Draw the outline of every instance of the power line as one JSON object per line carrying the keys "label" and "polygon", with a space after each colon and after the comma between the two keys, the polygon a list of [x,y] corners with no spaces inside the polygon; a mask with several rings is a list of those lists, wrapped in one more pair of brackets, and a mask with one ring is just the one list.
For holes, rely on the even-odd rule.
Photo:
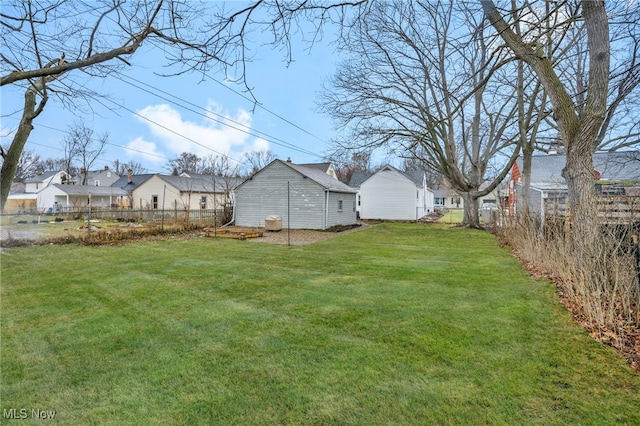
{"label": "power line", "polygon": [[149,122],[170,132],[191,142],[206,149],[211,151],[223,157],[225,157],[237,163],[241,163],[241,161],[236,159],[232,157],[227,154],[222,153],[199,142],[193,139],[179,133],[157,122],[146,117],[139,113],[119,104],[111,99],[105,98],[105,99],[119,107]]}
{"label": "power line", "polygon": [[[185,109],[222,125],[247,134],[251,136],[263,138],[277,145],[319,158],[324,157],[316,153],[297,146],[291,143],[256,129],[251,130],[250,127],[216,112],[207,110],[191,102],[151,85],[129,76],[123,76],[126,78],[134,81],[140,84],[178,100],[186,104],[205,111],[206,113],[200,112],[182,105],[178,105]],[[152,95],[164,100],[171,102],[175,102],[175,100],[170,100],[165,97],[125,80],[120,80],[123,82]],[[215,120],[207,114],[215,115],[221,120]],[[227,123],[227,121],[244,128],[244,129],[233,126]]]}
{"label": "power line", "polygon": [[267,108],[261,104],[239,92],[227,85],[215,79],[208,74],[205,73],[204,75],[214,82],[239,96],[255,105],[259,108],[267,112],[290,125],[298,129],[321,142],[325,143],[326,141],[311,133],[305,129],[287,119],[276,113]]}

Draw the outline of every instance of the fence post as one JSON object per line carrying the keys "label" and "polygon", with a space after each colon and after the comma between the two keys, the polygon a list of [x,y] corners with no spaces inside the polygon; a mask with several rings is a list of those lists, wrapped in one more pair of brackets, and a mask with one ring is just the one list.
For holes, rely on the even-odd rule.
{"label": "fence post", "polygon": [[636,272],[637,280],[637,291],[636,310],[636,314],[635,318],[636,324],[640,323],[640,244],[638,235],[632,235],[634,256]]}

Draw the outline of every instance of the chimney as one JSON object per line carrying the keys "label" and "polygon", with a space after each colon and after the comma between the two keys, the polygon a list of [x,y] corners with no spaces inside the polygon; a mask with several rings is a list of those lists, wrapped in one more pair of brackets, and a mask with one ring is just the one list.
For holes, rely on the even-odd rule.
{"label": "chimney", "polygon": [[109,170],[109,166],[107,165],[104,166],[104,171],[108,171]]}
{"label": "chimney", "polygon": [[130,167],[127,171],[127,177],[128,181],[127,182],[128,184],[132,183],[133,179],[133,171]]}
{"label": "chimney", "polygon": [[288,157],[287,160],[288,163],[291,163],[292,162],[290,157]]}

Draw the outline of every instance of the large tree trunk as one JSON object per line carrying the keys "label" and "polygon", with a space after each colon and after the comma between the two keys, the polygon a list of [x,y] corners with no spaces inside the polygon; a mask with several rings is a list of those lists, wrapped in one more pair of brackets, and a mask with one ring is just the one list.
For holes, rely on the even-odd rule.
{"label": "large tree trunk", "polygon": [[3,159],[3,163],[0,172],[0,211],[3,211],[8,197],[15,174],[20,156],[33,128],[32,123],[42,110],[47,100],[46,94],[36,109],[36,92],[35,88],[28,88],[25,93],[25,104],[22,117],[15,135],[9,148]]}
{"label": "large tree trunk", "polygon": [[597,221],[596,214],[596,198],[593,173],[593,161],[592,157],[599,131],[605,119],[609,73],[610,47],[608,22],[604,1],[586,0],[582,2],[584,21],[586,26],[590,61],[587,99],[583,115],[577,116],[576,106],[553,68],[552,62],[547,58],[539,55],[512,30],[490,0],[480,0],[488,19],[506,43],[519,58],[530,65],[545,88],[553,107],[558,126],[567,154],[566,165],[563,173],[568,185],[569,204],[573,217],[572,242],[585,241],[585,247],[597,238],[599,228],[593,224]]}
{"label": "large tree trunk", "polygon": [[461,196],[464,202],[463,211],[463,220],[462,225],[471,228],[481,229],[479,217],[479,207],[478,198],[467,192],[468,193],[462,193]]}

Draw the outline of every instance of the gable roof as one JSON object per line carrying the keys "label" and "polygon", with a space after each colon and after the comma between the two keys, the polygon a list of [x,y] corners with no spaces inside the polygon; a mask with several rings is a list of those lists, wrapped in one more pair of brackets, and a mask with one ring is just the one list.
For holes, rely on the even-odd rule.
{"label": "gable roof", "polygon": [[57,188],[68,195],[87,195],[89,194],[97,196],[124,196],[128,195],[125,190],[117,187],[109,186],[101,186],[79,185],[74,185],[54,184],[53,187]]}
{"label": "gable roof", "polygon": [[324,171],[317,167],[313,167],[309,165],[300,165],[287,162],[283,162],[279,160],[274,160],[280,162],[293,169],[304,176],[312,180],[325,188],[325,189],[336,192],[357,193],[353,188],[326,174],[326,168]]}
{"label": "gable roof", "polygon": [[57,175],[57,174],[62,173],[66,174],[66,172],[62,171],[48,171],[37,175],[30,178],[25,179],[24,183],[36,183],[43,182]]}
{"label": "gable roof", "polygon": [[193,174],[189,176],[191,177],[170,175],[157,175],[163,180],[170,184],[182,192],[194,192],[213,193],[214,191],[223,192],[225,189],[234,188],[239,184],[241,178],[229,177],[222,177],[218,176]]}
{"label": "gable roof", "polygon": [[349,186],[355,188],[359,187],[367,180],[374,175],[382,171],[394,171],[401,174],[418,186],[422,186],[424,176],[424,172],[419,170],[415,170],[403,171],[396,168],[390,165],[386,165],[375,172],[356,172],[353,174],[349,183]]}
{"label": "gable roof", "polygon": [[325,173],[330,169],[331,165],[331,163],[327,162],[325,163],[316,163],[298,164],[298,166],[301,166],[307,168],[312,168],[320,170],[324,172]]}
{"label": "gable roof", "polygon": [[129,182],[129,176],[122,176],[111,185],[111,187],[116,187],[121,188],[127,190],[132,190],[153,176],[155,174],[140,174],[131,176],[132,182]]}
{"label": "gable roof", "polygon": [[278,163],[286,166],[303,176],[310,179],[327,190],[335,192],[351,193],[355,193],[358,191],[343,183],[329,175],[325,171],[318,167],[314,167],[307,164],[306,165],[294,164],[288,161],[284,161],[276,159],[264,167],[253,174],[238,185],[238,187],[243,185],[249,181],[255,176],[263,173],[275,164]]}

